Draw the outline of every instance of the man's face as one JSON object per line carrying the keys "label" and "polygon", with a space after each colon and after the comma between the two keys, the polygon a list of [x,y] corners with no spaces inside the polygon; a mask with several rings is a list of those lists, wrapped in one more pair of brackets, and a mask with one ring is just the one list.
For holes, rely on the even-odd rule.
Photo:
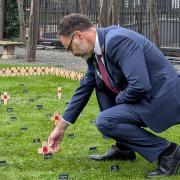
{"label": "man's face", "polygon": [[91,57],[93,51],[92,46],[92,45],[87,42],[85,35],[81,32],[78,31],[76,32],[71,36],[60,36],[60,41],[61,41],[63,45],[67,50],[68,51],[72,52],[74,56],[77,56],[87,59],[90,57]]}

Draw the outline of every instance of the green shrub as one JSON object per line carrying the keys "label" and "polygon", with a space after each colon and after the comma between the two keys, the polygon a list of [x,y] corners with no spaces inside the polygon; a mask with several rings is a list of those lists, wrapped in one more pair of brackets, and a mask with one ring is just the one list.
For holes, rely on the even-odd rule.
{"label": "green shrub", "polygon": [[15,1],[9,0],[5,0],[5,13],[4,18],[5,16],[4,21],[4,38],[7,39],[11,39],[19,37],[19,24],[18,9],[17,2]]}

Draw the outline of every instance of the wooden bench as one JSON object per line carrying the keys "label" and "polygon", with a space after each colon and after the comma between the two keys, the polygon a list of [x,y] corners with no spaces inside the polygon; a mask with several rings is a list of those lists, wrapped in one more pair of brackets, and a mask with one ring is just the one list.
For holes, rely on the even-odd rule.
{"label": "wooden bench", "polygon": [[1,40],[0,42],[0,46],[3,46],[3,53],[1,58],[4,59],[14,59],[16,58],[15,51],[15,46],[25,45],[23,44],[25,43],[19,42],[5,41]]}

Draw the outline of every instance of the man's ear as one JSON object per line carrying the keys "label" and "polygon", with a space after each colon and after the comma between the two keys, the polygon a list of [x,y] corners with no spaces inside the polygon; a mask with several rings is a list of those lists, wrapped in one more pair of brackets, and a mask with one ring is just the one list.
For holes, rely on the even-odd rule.
{"label": "man's ear", "polygon": [[82,39],[83,37],[83,32],[79,31],[75,31],[74,34],[78,37],[80,38],[78,39]]}

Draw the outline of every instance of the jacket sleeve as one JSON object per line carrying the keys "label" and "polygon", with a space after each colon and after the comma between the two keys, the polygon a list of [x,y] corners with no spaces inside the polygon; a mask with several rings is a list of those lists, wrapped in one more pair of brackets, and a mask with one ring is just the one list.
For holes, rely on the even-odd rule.
{"label": "jacket sleeve", "polygon": [[111,40],[109,50],[111,59],[122,69],[122,71],[126,78],[127,82],[127,87],[117,95],[116,99],[116,103],[119,104],[128,103],[133,104],[139,102],[141,99],[151,88],[148,71],[147,68],[144,56],[143,47],[142,47],[134,41],[126,37],[120,38],[117,40],[119,38],[115,37],[117,38]]}
{"label": "jacket sleeve", "polygon": [[[68,105],[62,117],[64,120],[70,123],[75,123],[75,122],[79,115],[82,111],[83,109],[86,105],[96,85],[95,76],[93,69],[93,67],[88,65],[88,68],[86,73],[83,79],[81,80],[79,88],[77,88]],[[92,60],[91,58],[90,60]]]}

